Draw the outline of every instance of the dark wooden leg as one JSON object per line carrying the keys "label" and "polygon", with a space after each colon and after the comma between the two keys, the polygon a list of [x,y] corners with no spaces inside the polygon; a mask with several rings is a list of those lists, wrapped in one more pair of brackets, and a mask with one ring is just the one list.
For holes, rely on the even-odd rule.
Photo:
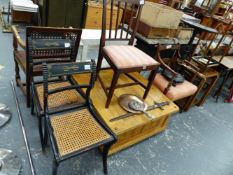
{"label": "dark wooden leg", "polygon": [[44,134],[43,141],[44,147],[47,146],[48,140],[48,133],[46,120],[45,116],[43,117],[44,121]]}
{"label": "dark wooden leg", "polygon": [[103,161],[104,173],[107,174],[108,174],[107,163],[107,159],[109,150],[112,144],[107,144],[109,145],[105,145],[103,151]]}
{"label": "dark wooden leg", "polygon": [[31,115],[34,115],[35,114],[34,107],[33,99],[31,97]]}
{"label": "dark wooden leg", "polygon": [[30,92],[30,75],[26,75],[26,99],[27,107],[30,107],[30,97],[31,99],[30,95],[31,97]]}
{"label": "dark wooden leg", "polygon": [[41,116],[37,116],[38,118],[38,126],[40,138],[40,140],[43,152],[45,150],[45,146],[43,140],[43,135],[42,122],[42,117]]}
{"label": "dark wooden leg", "polygon": [[156,75],[156,71],[158,70],[152,70],[148,79],[148,83],[144,93],[143,98],[144,100],[146,98],[153,83],[153,81]]}
{"label": "dark wooden leg", "polygon": [[202,105],[210,92],[215,84],[219,76],[216,75],[216,76],[210,78],[212,79],[210,83],[204,93],[201,98],[197,104],[197,106],[198,106]]}
{"label": "dark wooden leg", "polygon": [[15,77],[16,85],[19,86],[18,81],[19,79],[20,81],[20,76],[19,67],[17,62],[14,58],[15,66]]}
{"label": "dark wooden leg", "polygon": [[107,99],[106,103],[105,108],[108,108],[110,104],[113,94],[115,90],[115,88],[117,84],[118,79],[120,74],[118,71],[114,71],[114,72],[110,88],[109,89],[108,96],[107,94]]}
{"label": "dark wooden leg", "polygon": [[201,79],[199,84],[198,87],[197,92],[189,98],[188,102],[184,105],[183,109],[185,110],[183,111],[188,111],[190,107],[191,107],[196,104],[194,104],[196,99],[196,98],[202,89],[205,83],[205,79]]}
{"label": "dark wooden leg", "polygon": [[52,173],[53,175],[57,175],[57,171],[59,164],[54,158],[53,165],[53,172]]}
{"label": "dark wooden leg", "polygon": [[99,71],[100,71],[103,59],[103,56],[101,54],[101,52],[98,58],[96,70],[97,77],[99,75]]}

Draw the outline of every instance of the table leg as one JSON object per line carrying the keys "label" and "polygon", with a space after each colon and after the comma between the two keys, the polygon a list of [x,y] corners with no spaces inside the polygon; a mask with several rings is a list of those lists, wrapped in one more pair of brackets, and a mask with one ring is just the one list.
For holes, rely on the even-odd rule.
{"label": "table leg", "polygon": [[197,30],[199,29],[194,29],[192,36],[189,41],[187,45],[187,48],[185,49],[186,51],[187,58],[191,57],[194,51],[193,48],[193,43],[196,36],[199,31]]}
{"label": "table leg", "polygon": [[199,32],[197,28],[196,30],[194,27],[194,30],[192,36],[189,41],[188,44],[188,45],[192,45],[195,38],[198,32]]}

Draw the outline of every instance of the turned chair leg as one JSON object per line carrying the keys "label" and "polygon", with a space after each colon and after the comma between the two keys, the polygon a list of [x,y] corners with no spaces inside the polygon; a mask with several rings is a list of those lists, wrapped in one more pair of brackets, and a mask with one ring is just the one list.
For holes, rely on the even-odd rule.
{"label": "turned chair leg", "polygon": [[117,84],[118,79],[120,75],[120,73],[116,71],[116,73],[114,70],[114,72],[110,88],[109,87],[109,91],[107,95],[107,99],[106,103],[105,108],[108,108],[110,104],[111,100],[115,90],[115,88]]}
{"label": "turned chair leg", "polygon": [[110,148],[112,144],[107,144],[109,145],[105,145],[103,151],[103,162],[104,174],[108,175],[106,174],[108,174],[107,162],[108,154]]}

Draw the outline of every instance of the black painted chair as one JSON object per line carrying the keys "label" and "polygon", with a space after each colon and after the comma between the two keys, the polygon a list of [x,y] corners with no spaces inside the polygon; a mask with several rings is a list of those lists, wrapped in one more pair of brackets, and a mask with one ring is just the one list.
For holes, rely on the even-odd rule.
{"label": "black painted chair", "polygon": [[[33,90],[33,101],[36,107],[43,108],[45,116],[45,133],[42,144],[43,144],[43,149],[46,145],[48,136],[50,139],[55,158],[54,160],[53,175],[56,175],[59,164],[63,161],[90,150],[99,147],[103,145],[103,157],[104,173],[107,174],[107,158],[108,152],[112,144],[116,141],[116,137],[112,131],[105,125],[95,112],[90,99],[90,93],[96,78],[96,72],[95,61],[90,62],[74,63],[47,64],[43,63],[43,73],[44,83],[42,88],[44,92],[41,100],[38,94],[38,87],[32,84]],[[89,84],[72,84],[71,74],[90,73],[90,80]],[[54,106],[58,103],[60,99],[65,98],[70,99],[71,102],[73,101],[75,95],[79,100],[69,104],[64,104],[58,107]],[[63,81],[49,82],[49,79],[60,76],[63,76]]]}

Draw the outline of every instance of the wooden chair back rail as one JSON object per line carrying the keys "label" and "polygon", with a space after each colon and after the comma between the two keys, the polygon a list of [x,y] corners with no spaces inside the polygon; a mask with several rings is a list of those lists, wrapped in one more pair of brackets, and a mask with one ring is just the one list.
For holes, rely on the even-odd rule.
{"label": "wooden chair back rail", "polygon": [[[67,63],[55,64],[51,64],[43,63],[43,70],[44,90],[44,113],[50,112],[52,112],[48,110],[48,96],[62,91],[74,89],[78,91],[82,91],[85,99],[89,99],[91,90],[94,85],[96,78],[96,68],[95,61],[93,60],[92,59],[90,63],[86,62],[82,63]],[[75,74],[79,74],[82,73],[91,73],[91,77],[88,85],[86,84],[82,84],[66,86],[67,87],[61,87],[51,90],[48,89],[48,79],[52,77],[63,76],[68,76]],[[86,65],[90,66],[89,70],[84,70]],[[84,92],[83,93],[82,88],[86,88],[86,91]],[[88,101],[84,102],[87,103],[91,103]],[[74,108],[76,107],[78,106],[74,106]],[[56,110],[59,111],[59,110],[60,109]]]}
{"label": "wooden chair back rail", "polygon": [[180,56],[179,52],[180,46],[179,44],[173,45],[162,45],[158,44],[157,49],[157,60],[161,65],[159,66],[161,66],[167,70],[172,74],[172,77],[168,84],[169,85],[165,88],[163,93],[166,94],[167,94],[167,93],[172,85],[174,80],[177,75],[177,73],[165,63],[164,62],[162,58],[161,57],[161,51],[173,50],[174,52],[173,57],[168,61],[173,62],[172,66],[173,64],[173,67],[175,62],[176,64],[177,58],[181,58],[178,56]]}
{"label": "wooden chair back rail", "polygon": [[[203,72],[207,70],[211,61],[213,60],[212,58],[216,53],[220,45],[221,44],[228,33],[230,29],[232,26],[232,22],[230,22],[227,26],[227,27],[223,29],[223,23],[220,23],[214,28],[219,32],[214,34],[209,34],[210,35],[214,35],[213,39],[210,41],[204,53],[204,56],[208,58],[208,60],[206,64],[205,65],[199,64],[197,65],[199,65],[201,70],[199,71]],[[212,43],[216,40],[219,35],[221,35],[221,37],[218,42],[214,49],[210,53],[209,55],[209,53]],[[198,41],[198,42],[194,50],[196,50],[196,48],[199,44],[201,40],[201,37]],[[194,51],[193,53],[189,60],[191,61],[192,58],[194,54]],[[221,60],[220,58],[220,60],[216,66],[218,66],[220,64]],[[222,54],[224,55],[226,53]],[[224,56],[222,56],[223,59]],[[206,35],[208,36],[208,34]]]}
{"label": "wooden chair back rail", "polygon": [[48,76],[49,78],[59,76],[67,75],[71,75],[85,73],[91,73],[95,74],[96,70],[95,64],[94,60],[91,60],[91,62],[85,62],[73,63],[73,66],[70,66],[71,63],[63,64],[60,65],[56,64],[49,64],[48,69],[49,73]]}
{"label": "wooden chair back rail", "polygon": [[[136,33],[136,29],[139,23],[139,18],[136,16],[140,16],[142,8],[142,5],[141,5],[139,0],[111,0],[110,15],[109,21],[108,21],[107,20],[107,10],[106,5],[107,7],[107,1],[103,1],[103,8],[102,25],[102,29],[101,42],[100,46],[105,46],[105,41],[108,40],[128,40],[129,42],[129,46],[133,44]],[[117,8],[116,20],[114,22],[113,17],[114,17],[113,10],[115,8]],[[110,24],[108,29],[106,29],[106,26],[107,22]],[[106,36],[106,30],[110,30],[108,36]],[[128,25],[126,29],[125,24],[128,23]]]}
{"label": "wooden chair back rail", "polygon": [[[71,60],[75,61],[77,53],[78,50],[81,37],[81,32],[83,32],[79,29],[75,30],[76,29],[62,29],[61,31],[59,30],[52,30],[52,28],[43,28],[33,27],[29,27],[28,26],[26,36],[27,34],[26,47],[27,45],[26,50],[28,50],[30,45],[31,46],[32,46],[31,40],[34,39],[69,39],[72,41],[71,44],[71,49],[64,49],[66,48],[60,49],[46,49],[34,50],[31,48],[30,49],[27,53],[31,51],[31,54],[32,58],[35,54],[35,57],[60,57],[71,56]],[[75,43],[73,42],[74,40],[75,42]]]}
{"label": "wooden chair back rail", "polygon": [[[226,36],[230,29],[232,25],[232,22],[230,22],[227,26],[227,28],[222,29],[223,27],[223,23],[218,24],[222,27],[221,28],[217,26],[215,29],[218,30],[219,33],[214,35],[216,36],[215,38],[220,34],[222,35],[220,39],[213,52],[211,52],[211,57],[213,57],[221,43],[222,43],[223,40]],[[208,51],[210,47],[214,40],[214,38],[209,45],[207,49],[205,54],[207,54]],[[210,60],[209,60],[207,64],[208,64]]]}
{"label": "wooden chair back rail", "polygon": [[32,52],[30,55],[31,59],[30,61],[35,60],[41,60],[39,59],[43,60],[43,59],[45,60],[49,58],[55,58],[53,59],[60,58],[69,58],[74,61],[74,57],[70,58],[71,54],[73,57],[73,52],[72,50],[74,49],[66,50],[56,50],[52,49],[45,51],[33,51],[30,49]]}

